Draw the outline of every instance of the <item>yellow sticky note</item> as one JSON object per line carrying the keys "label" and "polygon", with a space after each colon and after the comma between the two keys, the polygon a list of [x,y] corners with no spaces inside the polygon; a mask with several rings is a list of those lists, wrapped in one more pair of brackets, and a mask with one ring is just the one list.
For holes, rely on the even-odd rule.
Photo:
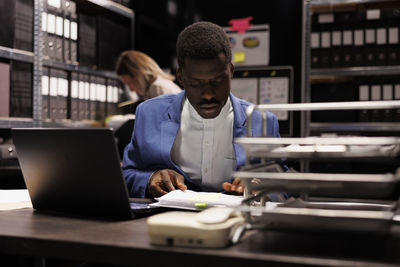
{"label": "yellow sticky note", "polygon": [[235,52],[234,55],[234,63],[238,63],[246,61],[245,60],[245,53],[243,52]]}

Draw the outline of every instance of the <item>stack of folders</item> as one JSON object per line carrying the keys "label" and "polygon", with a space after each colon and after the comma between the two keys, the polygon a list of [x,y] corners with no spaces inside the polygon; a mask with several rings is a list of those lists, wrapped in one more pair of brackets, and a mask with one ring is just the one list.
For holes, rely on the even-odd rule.
{"label": "stack of folders", "polygon": [[343,67],[366,66],[393,65],[400,65],[400,59],[399,30],[400,20],[400,8],[396,7],[383,7],[379,9],[358,9],[351,11],[332,13],[317,13],[312,16],[312,30],[310,43],[311,47],[311,67],[316,68]]}
{"label": "stack of folders", "polygon": [[0,29],[0,45],[11,48],[16,48],[22,50],[28,51],[32,51],[33,45],[33,1],[29,0],[4,0],[0,2],[0,10],[5,11],[1,13],[0,20],[0,25],[3,25]]}
{"label": "stack of folders", "polygon": [[[395,76],[384,76],[380,77],[359,77],[353,80],[345,82],[329,83],[315,83],[311,85],[311,98],[312,102],[364,101],[381,101],[400,100],[400,78]],[[358,110],[328,111],[311,111],[311,120],[314,122],[400,122],[400,111],[396,109],[362,109]]]}
{"label": "stack of folders", "polygon": [[47,0],[45,9],[47,12],[42,12],[42,28],[44,51],[45,58],[52,60],[71,63],[77,62],[77,51],[78,27],[75,2],[71,0]]}
{"label": "stack of folders", "polygon": [[92,15],[87,14],[79,13],[78,18],[79,16],[79,36],[85,36],[79,39],[79,51],[78,55],[79,59],[79,64],[87,66],[92,67],[97,65],[96,57],[97,53],[96,42],[97,37],[96,28],[96,17]]}
{"label": "stack of folders", "polygon": [[42,117],[44,120],[48,119],[53,121],[57,120],[70,119],[75,121],[90,120],[103,120],[108,115],[118,114],[117,105],[119,98],[120,85],[117,80],[81,73],[73,72],[69,73],[64,71],[55,69],[43,68],[42,85]]}
{"label": "stack of folders", "polygon": [[[360,101],[376,101],[383,100],[381,101],[394,100],[400,100],[400,80],[395,78],[386,78],[376,82],[359,83],[358,88],[358,95]],[[359,110],[359,122],[400,122],[400,111],[397,109],[384,109],[380,110]]]}

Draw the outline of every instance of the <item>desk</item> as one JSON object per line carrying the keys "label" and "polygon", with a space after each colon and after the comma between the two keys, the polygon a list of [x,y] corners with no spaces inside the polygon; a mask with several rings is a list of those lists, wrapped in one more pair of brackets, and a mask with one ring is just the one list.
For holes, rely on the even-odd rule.
{"label": "desk", "polygon": [[147,233],[146,218],[127,221],[112,222],[41,214],[36,212],[30,208],[16,210],[0,211],[0,253],[84,261],[125,265],[146,266],[197,266],[201,267],[222,266],[242,266],[250,267],[271,265],[276,266],[296,265],[331,266],[392,266],[400,264],[400,238],[379,236],[359,236],[298,233],[259,231],[247,232],[239,244],[222,249],[199,249],[155,246],[150,245]]}

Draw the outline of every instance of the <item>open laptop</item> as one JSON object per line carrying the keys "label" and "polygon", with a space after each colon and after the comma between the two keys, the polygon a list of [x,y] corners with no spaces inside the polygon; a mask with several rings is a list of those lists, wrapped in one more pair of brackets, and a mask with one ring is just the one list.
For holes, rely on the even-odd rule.
{"label": "open laptop", "polygon": [[133,219],[137,214],[148,213],[155,211],[154,207],[148,206],[147,201],[137,200],[133,202],[129,200],[126,185],[122,173],[118,151],[112,130],[104,128],[76,129],[66,128],[14,128],[11,133],[23,175],[34,209],[41,211],[109,219]]}

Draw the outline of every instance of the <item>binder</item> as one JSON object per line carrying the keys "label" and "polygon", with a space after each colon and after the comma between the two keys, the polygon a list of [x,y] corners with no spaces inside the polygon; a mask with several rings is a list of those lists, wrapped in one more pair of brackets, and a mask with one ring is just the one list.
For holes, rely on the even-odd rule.
{"label": "binder", "polygon": [[97,99],[97,95],[96,93],[97,91],[96,80],[97,82],[96,77],[92,76],[90,76],[90,84],[89,103],[89,119],[92,120],[96,120]]}
{"label": "binder", "polygon": [[331,66],[331,32],[329,31],[322,31],[321,34],[321,66],[322,68],[326,68]]}
{"label": "binder", "polygon": [[[64,28],[63,43],[64,53],[63,57],[64,61],[69,63],[72,62],[71,45],[72,45],[71,32],[71,23],[73,18],[76,18],[76,6],[75,2],[68,0],[62,0],[63,14],[64,24]],[[76,47],[74,47],[75,51],[74,50],[74,55],[76,55]]]}
{"label": "binder", "polygon": [[50,69],[49,74],[50,72],[50,76],[49,85],[50,85],[49,90],[49,107],[50,119],[54,121],[58,118],[58,74],[57,70],[53,69]]}
{"label": "binder", "polygon": [[364,64],[364,30],[362,29],[356,29],[353,31],[354,41],[354,45],[353,66],[363,66]]}
{"label": "binder", "polygon": [[354,12],[339,12],[335,14],[335,20],[337,24],[336,29],[341,32],[341,46],[339,51],[338,49],[338,55],[341,68],[342,67],[349,67],[353,65],[354,60],[353,55],[354,51],[353,44],[354,46],[353,33],[353,28],[350,27],[350,25],[354,25],[356,16]]}
{"label": "binder", "polygon": [[46,53],[51,60],[58,60],[60,51],[58,50],[59,42],[57,35],[60,31],[60,19],[56,19],[59,15],[61,8],[61,0],[47,0],[47,40],[45,49]]}
{"label": "binder", "polygon": [[10,115],[10,65],[5,63],[0,63],[0,117],[9,117]]}
{"label": "binder", "polygon": [[96,116],[96,120],[104,120],[106,115],[106,79],[101,77],[97,77],[96,81],[97,97]]}
{"label": "binder", "polygon": [[[371,93],[371,101],[379,101],[381,100],[382,88],[381,84],[371,84],[371,89],[370,87]],[[379,110],[375,109],[371,110],[370,111],[370,120],[373,122],[377,122],[381,121],[381,113]]]}
{"label": "binder", "polygon": [[48,44],[47,23],[48,25],[47,19],[48,13],[46,12],[42,12],[41,18],[42,22],[41,28],[42,34],[42,44],[43,58],[47,59],[51,59],[50,58],[48,54]]}
{"label": "binder", "polygon": [[78,25],[77,18],[76,14],[71,14],[70,42],[70,44],[71,62],[76,63],[78,62],[78,44],[77,46],[78,40]]}
{"label": "binder", "polygon": [[32,51],[33,45],[33,36],[32,32],[33,28],[33,0],[10,0],[4,1],[4,0],[0,2],[0,10],[4,10],[0,17],[0,46],[15,48],[28,51]]}
{"label": "binder", "polygon": [[85,97],[85,74],[80,73],[82,74],[79,75],[78,102],[78,119],[81,120],[86,120],[87,118],[87,107]]}
{"label": "binder", "polygon": [[68,114],[68,90],[69,86],[68,79],[68,73],[65,71],[59,70],[58,73],[58,93],[57,97],[58,107],[57,119],[62,120],[67,118]]}
{"label": "binder", "polygon": [[318,32],[312,32],[311,35],[310,46],[311,44],[311,67],[314,68],[319,68],[321,65],[320,45],[320,33]]}
{"label": "binder", "polygon": [[377,65],[378,60],[377,59],[377,21],[379,21],[381,16],[380,13],[380,9],[371,9],[366,11],[366,17],[365,40],[365,59],[364,59],[367,66],[372,66]]}
{"label": "binder", "polygon": [[84,92],[85,98],[85,108],[86,120],[90,120],[90,77],[89,75],[85,75],[85,80],[84,78],[85,84],[85,94]]}
{"label": "binder", "polygon": [[341,51],[342,43],[342,33],[339,28],[338,25],[339,24],[336,24],[336,28],[332,31],[331,35],[332,43],[331,64],[332,67],[341,67],[342,63]]}
{"label": "binder", "polygon": [[[370,99],[370,94],[369,85],[365,84],[360,84],[358,88],[358,97],[359,101],[369,101]],[[361,122],[369,122],[369,114],[368,110],[364,109],[366,110],[359,110],[358,113],[358,121]]]}
{"label": "binder", "polygon": [[387,31],[386,27],[378,27],[376,31],[377,42],[376,63],[378,65],[387,65]]}
{"label": "binder", "polygon": [[64,17],[63,25],[64,29],[63,34],[63,61],[69,63],[71,62],[71,46],[70,35],[71,25],[70,16],[68,13],[68,15]]}
{"label": "binder", "polygon": [[6,1],[2,0],[4,1],[0,1],[0,10],[7,10],[7,12],[2,12],[1,16],[0,17],[0,25],[5,25],[1,27],[0,28],[0,46],[11,47],[15,46],[14,45],[15,27],[15,18],[16,8],[15,1]]}
{"label": "binder", "polygon": [[399,28],[398,26],[388,27],[388,36],[387,57],[387,64],[390,65],[396,65],[400,64],[400,53],[399,32]]}
{"label": "binder", "polygon": [[10,117],[32,117],[32,73],[33,75],[32,66],[30,63],[21,62],[12,60],[10,63],[11,71],[11,79],[10,102]]}
{"label": "binder", "polygon": [[[15,17],[16,15],[15,24],[15,34],[14,47],[18,49],[29,51],[33,51],[33,0],[18,0],[14,2],[16,6],[15,9]],[[5,13],[7,12],[2,12]]]}
{"label": "binder", "polygon": [[108,80],[107,93],[107,112],[108,116],[115,115],[117,114],[118,93],[117,82],[116,80],[115,80],[110,79]]}
{"label": "binder", "polygon": [[56,58],[56,38],[55,34],[56,30],[56,17],[54,14],[48,13],[47,16],[47,40],[45,50],[45,54],[48,55],[49,59],[51,60],[55,60]]}
{"label": "binder", "polygon": [[79,74],[75,72],[71,72],[71,76],[70,105],[70,116],[71,120],[75,121],[79,120],[80,115],[79,112],[79,95],[80,93],[79,88],[80,90],[79,81]]}
{"label": "binder", "polygon": [[63,41],[64,29],[63,31],[64,25],[64,21],[62,17],[60,16],[56,16],[56,27],[55,34],[56,32],[54,39],[55,37],[55,59],[58,61],[63,61]]}
{"label": "binder", "polygon": [[49,79],[50,81],[49,73],[49,69],[45,67],[43,67],[42,72],[43,73],[41,81],[41,85],[42,105],[42,119],[45,120],[46,120],[50,118],[49,103]]}
{"label": "binder", "polygon": [[[382,100],[384,101],[393,100],[393,84],[383,84],[382,89]],[[393,120],[393,109],[383,109],[381,112],[382,121],[387,122],[392,122]]]}
{"label": "binder", "polygon": [[[400,100],[400,83],[399,85],[398,83],[394,85],[394,100]],[[400,122],[400,109],[395,109],[393,113],[394,113],[393,116],[393,121],[396,122]]]}

